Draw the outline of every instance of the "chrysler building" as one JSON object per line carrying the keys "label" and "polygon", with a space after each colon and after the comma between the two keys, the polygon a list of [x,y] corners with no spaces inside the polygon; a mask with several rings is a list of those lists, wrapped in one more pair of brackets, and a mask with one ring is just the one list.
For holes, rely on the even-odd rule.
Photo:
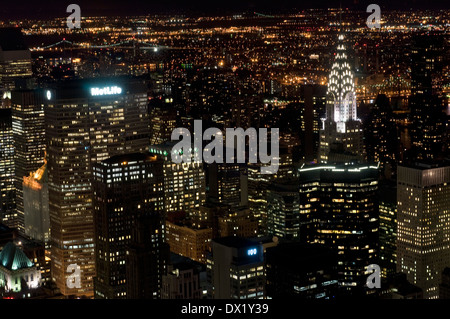
{"label": "chrysler building", "polygon": [[326,118],[322,119],[322,125],[320,132],[319,162],[324,163],[359,161],[364,160],[363,134],[361,126],[361,120],[357,118],[356,96],[354,86],[353,73],[347,58],[346,48],[344,42],[344,35],[340,34],[338,38],[338,44],[334,62],[329,76],[326,107]]}

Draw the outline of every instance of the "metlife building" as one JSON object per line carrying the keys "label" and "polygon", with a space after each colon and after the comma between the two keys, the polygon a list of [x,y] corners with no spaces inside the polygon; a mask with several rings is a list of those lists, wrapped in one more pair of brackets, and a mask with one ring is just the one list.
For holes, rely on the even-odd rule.
{"label": "metlife building", "polygon": [[[58,287],[63,294],[93,296],[93,278],[95,274],[94,241],[94,226],[91,189],[92,165],[115,155],[147,151],[148,147],[147,85],[137,78],[120,77],[116,78],[71,80],[57,83],[52,87],[44,90],[46,133],[46,144],[48,157],[49,207],[52,255],[52,275]],[[81,285],[74,287],[66,284],[69,274],[67,267],[75,263],[81,272]]]}

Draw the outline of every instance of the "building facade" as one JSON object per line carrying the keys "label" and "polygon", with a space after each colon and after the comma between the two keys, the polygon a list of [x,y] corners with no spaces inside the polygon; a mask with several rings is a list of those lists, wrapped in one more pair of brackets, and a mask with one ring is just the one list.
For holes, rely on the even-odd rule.
{"label": "building facade", "polygon": [[409,281],[423,290],[424,299],[435,299],[439,297],[439,286],[442,271],[450,264],[450,170],[450,166],[436,167],[429,165],[411,166],[399,166],[397,185],[397,199],[398,203],[397,210],[398,235],[397,242],[397,271],[405,273]]}
{"label": "building facade", "polygon": [[232,236],[232,237],[217,238],[212,241],[212,254],[208,263],[209,278],[213,288],[212,295],[214,299],[263,299],[265,296],[265,283],[264,264],[263,249],[261,244],[241,237]]}
{"label": "building facade", "polygon": [[309,215],[309,220],[306,238],[308,242],[320,244],[334,250],[338,257],[338,277],[341,295],[363,296],[368,292],[365,287],[367,276],[367,267],[371,264],[378,264],[378,238],[379,226],[377,190],[378,192],[379,167],[365,164],[341,165],[318,164],[320,165],[303,166],[298,173],[302,198],[307,200],[301,210],[304,217]]}
{"label": "building facade", "polygon": [[[121,78],[73,80],[59,83],[45,92],[46,100],[45,104],[46,143],[48,158],[49,196],[49,206],[52,253],[52,271],[53,279],[63,295],[71,294],[93,296],[93,278],[95,274],[94,241],[94,226],[92,200],[92,165],[115,155],[146,151],[148,145],[147,86],[140,80],[123,77]],[[71,264],[77,264],[81,270],[81,288],[70,288],[66,285],[67,267]]]}
{"label": "building facade", "polygon": [[93,200],[95,235],[95,244],[96,276],[94,280],[94,286],[95,298],[110,299],[122,299],[127,298],[127,267],[134,267],[127,264],[130,246],[132,245],[132,228],[140,216],[148,216],[155,223],[151,225],[154,232],[147,234],[154,246],[155,258],[159,258],[157,251],[165,240],[164,217],[164,209],[163,176],[162,171],[163,161],[155,156],[141,153],[130,154],[117,155],[95,164],[93,170]]}
{"label": "building facade", "polygon": [[14,155],[15,177],[14,181],[15,187],[17,220],[16,224],[19,230],[24,231],[24,204],[23,187],[24,177],[37,170],[44,164],[45,152],[45,129],[44,106],[44,93],[42,90],[27,88],[17,88],[11,92],[12,123],[14,146],[15,151]]}

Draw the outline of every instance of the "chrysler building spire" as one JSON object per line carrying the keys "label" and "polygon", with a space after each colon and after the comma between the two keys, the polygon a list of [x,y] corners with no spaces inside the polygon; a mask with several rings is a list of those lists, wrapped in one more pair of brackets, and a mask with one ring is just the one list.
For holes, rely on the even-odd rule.
{"label": "chrysler building spire", "polygon": [[[354,86],[353,73],[348,62],[346,50],[344,42],[344,35],[340,34],[339,38],[336,55],[329,77],[327,96],[328,94],[328,101],[333,103],[333,108],[329,113],[327,108],[327,117],[331,117],[331,119],[338,123],[344,123],[350,120],[357,120],[356,113],[356,99]],[[337,129],[341,130],[346,126],[341,124]]]}
{"label": "chrysler building spire", "polygon": [[320,142],[319,161],[323,163],[332,162],[345,162],[351,160],[362,160],[364,156],[362,137],[361,121],[357,117],[356,97],[354,83],[353,72],[350,66],[344,41],[344,36],[341,32],[338,37],[337,49],[328,80],[326,118],[322,120],[322,128],[320,134]]}

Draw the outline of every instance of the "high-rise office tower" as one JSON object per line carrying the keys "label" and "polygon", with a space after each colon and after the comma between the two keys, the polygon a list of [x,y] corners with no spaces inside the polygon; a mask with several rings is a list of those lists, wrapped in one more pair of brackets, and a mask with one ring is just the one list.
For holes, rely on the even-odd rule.
{"label": "high-rise office tower", "polygon": [[254,241],[239,237],[233,236],[231,237],[217,238],[212,241],[212,253],[211,258],[208,262],[209,277],[212,284],[213,290],[212,294],[214,299],[261,299],[265,297],[265,283],[264,266],[263,249],[262,245]]}
{"label": "high-rise office tower", "polygon": [[365,124],[365,135],[367,158],[368,162],[380,162],[380,166],[386,178],[391,178],[396,172],[396,163],[398,159],[396,157],[398,145],[397,130],[393,115],[393,111],[386,95],[382,94],[379,94],[376,99]]}
{"label": "high-rise office tower", "polygon": [[298,182],[295,180],[275,181],[270,184],[267,193],[267,235],[279,237],[279,239],[290,240],[298,240],[300,235],[300,199]]}
{"label": "high-rise office tower", "polygon": [[169,246],[164,242],[163,233],[164,221],[162,215],[151,212],[138,215],[133,220],[131,226],[132,230],[131,234],[129,247],[127,251],[126,286],[127,299],[160,299],[162,290],[162,277],[167,274],[170,253]]}
{"label": "high-rise office tower", "polygon": [[31,54],[24,40],[24,38],[20,28],[0,28],[0,91],[5,99],[5,97],[10,98],[10,92],[15,86],[15,79],[23,77],[28,77],[32,75]]}
{"label": "high-rise office tower", "polygon": [[397,271],[405,273],[409,281],[423,290],[424,299],[433,299],[439,297],[439,286],[442,271],[450,264],[450,166],[428,165],[417,165],[413,167],[399,166],[397,184],[397,199],[398,203],[397,212],[398,229],[397,250]]}
{"label": "high-rise office tower", "polygon": [[317,85],[305,85],[301,87],[301,95],[304,100],[304,104],[301,108],[301,136],[300,134],[302,149],[301,157],[304,161],[309,162],[317,160],[317,156],[319,149],[320,126],[319,119],[325,108],[326,102],[326,87]]}
{"label": "high-rise office tower", "polygon": [[[92,164],[106,159],[114,155],[146,151],[148,147],[147,88],[140,79],[120,78],[76,80],[57,83],[55,87],[46,91],[45,121],[46,125],[46,144],[48,157],[49,199],[49,206],[51,233],[52,265],[52,276],[62,294],[93,295],[93,278],[95,274],[93,210],[92,203]],[[81,288],[70,288],[65,284],[68,274],[67,267],[71,264],[77,264],[81,270]]]}
{"label": "high-rise office tower", "polygon": [[442,100],[438,95],[416,94],[410,97],[411,114],[412,118],[411,133],[412,152],[411,157],[414,161],[416,158],[423,162],[428,161],[441,160],[446,152],[448,153],[449,144],[445,141],[446,135],[445,118],[442,106]]}
{"label": "high-rise office tower", "polygon": [[26,235],[32,238],[43,242],[48,243],[50,236],[49,202],[48,191],[48,180],[47,163],[44,163],[44,165],[34,172],[30,172],[29,176],[23,177],[23,193],[24,231]]}
{"label": "high-rise office tower", "polygon": [[436,85],[438,82],[435,75],[442,70],[441,69],[444,59],[444,35],[437,32],[427,33],[414,35],[411,48],[411,95],[421,94],[430,95],[439,93],[440,88]]}
{"label": "high-rise office tower", "polygon": [[328,85],[326,109],[326,118],[322,119],[322,127],[320,131],[319,162],[322,163],[344,162],[352,159],[363,160],[365,156],[364,152],[361,122],[357,117],[356,96],[354,86],[353,73],[348,60],[344,40],[344,35],[340,34],[338,38],[337,53],[329,76]]}
{"label": "high-rise office tower", "polygon": [[442,69],[444,43],[442,35],[430,33],[432,34],[415,35],[411,51],[411,92],[410,105],[412,122],[411,129],[411,140],[413,148],[412,158],[417,158],[422,161],[435,160],[443,157],[443,153],[448,151],[449,146],[445,144],[445,118],[443,114],[443,103],[441,95],[442,89],[442,83],[439,82],[440,77],[435,74]]}
{"label": "high-rise office tower", "polygon": [[15,223],[20,231],[24,231],[24,210],[23,187],[24,177],[28,176],[32,171],[33,173],[43,165],[45,154],[45,129],[44,106],[44,91],[25,87],[23,88],[16,88],[11,94],[12,124],[15,154],[14,155],[15,177],[14,181],[16,198],[16,208],[17,220]]}
{"label": "high-rise office tower", "polygon": [[174,163],[171,158],[172,149],[176,142],[168,142],[158,145],[151,145],[149,149],[150,153],[160,156],[164,159],[164,166],[163,170],[164,176],[165,211],[168,216],[173,212],[185,211],[189,214],[194,210],[199,208],[206,201],[206,190],[205,173],[202,162],[194,161],[186,163]]}
{"label": "high-rise office tower", "polygon": [[248,205],[253,215],[258,221],[258,235],[265,235],[267,228],[267,190],[268,186],[274,178],[274,174],[262,174],[261,171],[262,163],[256,163],[254,164],[247,164],[248,193]]}
{"label": "high-rise office tower", "polygon": [[164,212],[163,174],[162,172],[163,161],[155,156],[139,153],[114,156],[110,158],[94,164],[93,171],[93,207],[94,211],[96,276],[94,280],[95,298],[115,299],[126,298],[127,288],[126,284],[128,280],[126,276],[127,262],[127,251],[131,242],[132,227],[135,219],[142,215],[155,216],[155,221],[159,220],[153,232],[147,235],[155,244],[155,258],[159,258],[158,253],[159,245],[165,241],[163,220]]}
{"label": "high-rise office tower", "polygon": [[14,173],[14,152],[13,139],[12,124],[11,109],[0,109],[0,207],[1,221],[5,224],[10,227],[16,228],[17,226],[15,222],[17,221],[15,209]]}
{"label": "high-rise office tower", "polygon": [[208,196],[213,199],[222,203],[225,203],[235,207],[248,205],[248,182],[247,169],[244,164],[234,163],[213,163],[208,165],[209,181],[209,192]]}
{"label": "high-rise office tower", "polygon": [[381,274],[383,278],[388,278],[396,273],[397,251],[397,191],[396,186],[389,183],[380,185],[379,192],[379,258],[381,270]]}
{"label": "high-rise office tower", "polygon": [[308,242],[321,244],[334,250],[338,257],[338,279],[342,294],[347,295],[361,296],[367,293],[365,290],[367,266],[377,262],[378,254],[378,230],[379,226],[377,193],[378,189],[379,167],[361,164],[347,165],[342,164],[338,165],[323,164],[317,165],[305,166],[299,169],[299,176],[302,199],[306,200],[302,209],[302,214],[306,214],[305,207],[310,204],[309,216],[312,221]]}
{"label": "high-rise office tower", "polygon": [[176,118],[177,114],[172,104],[165,101],[161,99],[153,98],[149,105],[150,134],[150,145],[156,145],[161,144],[168,141],[171,141],[171,136],[172,132],[176,127]]}

